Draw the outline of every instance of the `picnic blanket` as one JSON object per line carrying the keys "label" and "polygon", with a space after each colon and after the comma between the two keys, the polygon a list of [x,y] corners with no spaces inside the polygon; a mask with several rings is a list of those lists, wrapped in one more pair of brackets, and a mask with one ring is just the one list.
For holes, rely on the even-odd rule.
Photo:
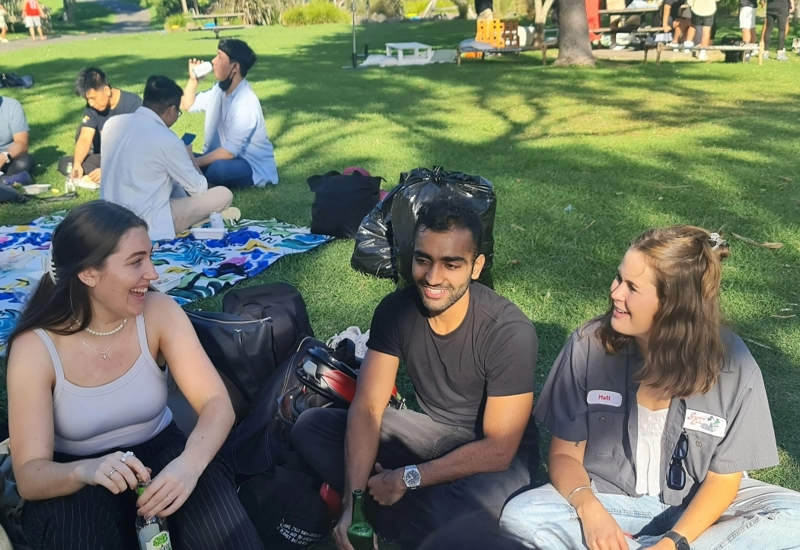
{"label": "picnic blanket", "polygon": [[[332,239],[327,236],[311,234],[309,229],[274,220],[242,220],[230,228],[223,240],[196,240],[186,231],[173,240],[156,241],[152,259],[158,275],[182,274],[179,286],[167,292],[181,305],[219,294],[244,279],[256,276],[284,255],[306,252]],[[28,225],[0,226],[0,354],[4,354],[8,337],[17,323],[22,307],[38,281],[44,274],[41,261],[49,251],[52,233],[67,212],[60,212],[37,219]]]}

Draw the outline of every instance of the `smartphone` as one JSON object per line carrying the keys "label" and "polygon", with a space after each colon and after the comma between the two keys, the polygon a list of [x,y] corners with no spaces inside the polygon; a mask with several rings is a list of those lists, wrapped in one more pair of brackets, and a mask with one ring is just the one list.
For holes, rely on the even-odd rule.
{"label": "smartphone", "polygon": [[184,133],[184,134],[181,139],[187,146],[191,145],[194,140],[196,137],[196,135],[191,133]]}

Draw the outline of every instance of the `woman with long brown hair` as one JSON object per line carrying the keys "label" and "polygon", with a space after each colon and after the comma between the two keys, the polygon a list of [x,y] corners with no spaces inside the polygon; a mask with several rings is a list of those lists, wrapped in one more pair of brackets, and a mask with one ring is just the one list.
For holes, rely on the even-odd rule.
{"label": "woman with long brown hair", "polygon": [[741,339],[723,326],[719,304],[721,261],[729,255],[728,245],[721,236],[696,227],[674,226],[646,231],[628,249],[611,286],[609,311],[574,332],[558,357],[537,400],[534,414],[552,433],[548,467],[551,483],[513,498],[502,513],[501,524],[531,547],[553,550],[562,549],[618,550],[647,547],[662,550],[714,549],[725,548],[799,549],[800,493],[747,478],[745,471],[778,465],[777,449],[761,371]]}
{"label": "woman with long brown hair", "polygon": [[[186,315],[170,296],[149,291],[150,283],[158,277],[150,258],[152,250],[146,223],[127,208],[103,201],[93,201],[74,208],[54,231],[45,275],[26,305],[10,343],[7,373],[8,413],[14,471],[20,495],[26,500],[22,521],[28,545],[35,550],[139,549],[134,528],[137,514],[149,522],[156,517],[168,517],[172,549],[211,550],[259,549],[263,547],[236,494],[232,471],[215,458],[235,419],[225,387],[202,347]],[[176,426],[167,403],[167,370],[199,416],[196,427],[186,435]],[[139,497],[136,491],[139,483],[150,483]]]}

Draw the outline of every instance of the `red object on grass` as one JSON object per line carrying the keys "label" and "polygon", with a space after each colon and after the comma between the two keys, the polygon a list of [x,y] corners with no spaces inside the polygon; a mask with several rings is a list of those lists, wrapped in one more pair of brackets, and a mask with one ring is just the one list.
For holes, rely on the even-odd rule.
{"label": "red object on grass", "polygon": [[371,175],[365,168],[357,166],[351,166],[344,169],[342,173],[344,175],[350,175],[357,172],[363,176],[369,177]]}
{"label": "red object on grass", "polygon": [[332,517],[340,517],[342,514],[342,498],[340,494],[332,488],[327,483],[323,483],[320,489],[320,494],[329,512]]}

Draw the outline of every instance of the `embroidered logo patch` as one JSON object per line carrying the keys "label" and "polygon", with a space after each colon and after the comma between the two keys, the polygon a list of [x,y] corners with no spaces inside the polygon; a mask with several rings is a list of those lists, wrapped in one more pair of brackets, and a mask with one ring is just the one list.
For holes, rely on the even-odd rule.
{"label": "embroidered logo patch", "polygon": [[83,117],[82,122],[85,123],[90,121],[90,117],[87,115]]}
{"label": "embroidered logo patch", "polygon": [[727,424],[726,419],[707,413],[690,409],[687,409],[683,428],[690,430],[699,431],[713,436],[723,438],[726,432]]}
{"label": "embroidered logo patch", "polygon": [[607,390],[592,390],[587,395],[587,404],[601,404],[616,407],[620,407],[622,404],[622,397],[620,393]]}

